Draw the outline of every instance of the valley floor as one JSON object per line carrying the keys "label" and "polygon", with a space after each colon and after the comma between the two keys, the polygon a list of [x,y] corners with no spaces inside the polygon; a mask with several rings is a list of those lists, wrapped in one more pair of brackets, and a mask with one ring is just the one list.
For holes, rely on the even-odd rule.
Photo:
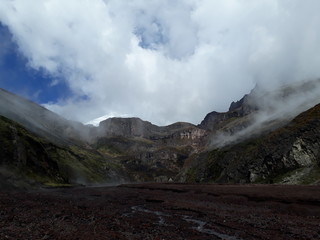
{"label": "valley floor", "polygon": [[229,240],[246,239],[320,239],[320,186],[312,186],[258,185],[177,184],[132,184],[113,187],[93,187],[66,189],[55,189],[25,192],[0,192],[0,239],[133,239],[175,239],[225,239]]}

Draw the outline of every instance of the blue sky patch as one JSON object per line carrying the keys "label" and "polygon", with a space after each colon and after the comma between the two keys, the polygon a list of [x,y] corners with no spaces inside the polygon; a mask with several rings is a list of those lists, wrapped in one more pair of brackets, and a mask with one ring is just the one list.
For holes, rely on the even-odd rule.
{"label": "blue sky patch", "polygon": [[36,70],[29,67],[27,58],[19,52],[17,44],[14,43],[12,39],[12,35],[7,27],[0,23],[0,88],[4,89],[29,99],[35,102],[42,104],[42,103],[55,102],[59,99],[64,99],[69,97],[73,94],[65,81],[50,75],[42,69]]}

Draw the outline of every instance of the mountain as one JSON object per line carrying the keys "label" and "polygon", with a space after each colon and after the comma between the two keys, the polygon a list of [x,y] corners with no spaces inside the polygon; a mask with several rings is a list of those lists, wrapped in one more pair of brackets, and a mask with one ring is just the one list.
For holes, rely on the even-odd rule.
{"label": "mountain", "polygon": [[114,161],[105,157],[95,150],[90,147],[74,145],[58,145],[28,130],[21,125],[7,118],[0,116],[0,186],[2,189],[9,188],[26,188],[44,186],[72,186],[82,184],[93,184],[124,181],[126,180],[126,174],[122,172],[121,167],[115,165]]}
{"label": "mountain", "polygon": [[0,177],[2,186],[8,185],[19,187],[25,187],[36,185],[58,186],[80,184],[102,184],[116,182],[143,181],[166,181],[176,176],[181,170],[185,161],[191,153],[197,152],[204,148],[206,143],[206,131],[188,123],[176,123],[162,128],[137,118],[116,118],[108,119],[100,123],[99,127],[88,126],[83,124],[68,120],[34,103],[1,89],[0,98],[1,103],[0,110],[1,119],[0,140],[1,148]]}
{"label": "mountain", "polygon": [[320,178],[319,159],[320,130],[319,121],[319,100],[320,80],[315,80],[284,86],[280,89],[269,91],[258,86],[238,101],[232,102],[228,111],[223,113],[210,112],[198,126],[183,122],[161,127],[137,118],[110,118],[103,121],[96,127],[68,120],[30,101],[0,89],[0,187],[5,188],[26,188],[44,186],[73,186],[79,184],[103,184],[124,182],[169,181],[192,182],[268,183],[317,184]]}
{"label": "mountain", "polygon": [[266,91],[257,87],[250,93],[237,102],[231,104],[228,112],[224,113],[213,112],[208,114],[199,126],[210,131],[208,148],[204,151],[187,160],[187,164],[177,178],[178,181],[197,182],[249,183],[264,183],[319,184],[320,175],[319,139],[319,110],[320,106],[315,104],[320,103],[319,92],[320,79],[284,86],[276,91]]}
{"label": "mountain", "polygon": [[8,118],[20,124],[32,132],[47,139],[52,142],[62,145],[76,144],[76,143],[90,140],[90,132],[92,128],[88,126],[84,126],[81,122],[69,121],[58,115],[48,110],[43,107],[28,100],[1,89],[0,90],[0,100],[1,104],[0,111],[0,115]]}
{"label": "mountain", "polygon": [[307,111],[302,113],[284,126],[272,131],[266,135],[248,139],[236,144],[214,149],[209,151],[205,151],[195,157],[184,170],[181,176],[181,181],[237,183],[271,183],[312,184],[320,184],[320,103]]}
{"label": "mountain", "polygon": [[197,126],[210,132],[209,140],[211,147],[221,147],[230,144],[234,144],[243,140],[265,134],[289,123],[294,117],[312,107],[320,102],[319,94],[320,90],[320,79],[305,81],[288,85],[275,89],[268,89],[257,86],[240,100],[236,102],[232,102],[227,112],[221,113],[213,111],[205,116],[204,120]]}
{"label": "mountain", "polygon": [[205,130],[201,129],[190,123],[176,123],[168,126],[160,127],[138,118],[111,118],[101,122],[99,126],[96,130],[96,139],[94,145],[95,149],[111,156],[118,158],[121,163],[133,177],[133,181],[167,181],[174,178],[181,170],[184,164],[184,161],[188,158],[190,154],[198,152],[205,148],[207,140],[207,135]]}

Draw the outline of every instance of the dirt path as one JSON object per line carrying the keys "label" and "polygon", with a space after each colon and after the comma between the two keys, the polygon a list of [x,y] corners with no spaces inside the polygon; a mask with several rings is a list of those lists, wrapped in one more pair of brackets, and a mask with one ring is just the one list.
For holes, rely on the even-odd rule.
{"label": "dirt path", "polygon": [[0,192],[0,239],[134,239],[160,239],[225,239],[229,240],[252,239],[320,239],[320,187],[314,186],[245,185],[208,185],[172,184],[134,184],[115,187],[103,187],[47,190],[28,192]]}

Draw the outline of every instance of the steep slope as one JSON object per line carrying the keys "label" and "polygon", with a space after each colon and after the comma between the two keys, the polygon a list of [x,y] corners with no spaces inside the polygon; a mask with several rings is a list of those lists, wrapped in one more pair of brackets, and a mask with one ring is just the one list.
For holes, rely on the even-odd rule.
{"label": "steep slope", "polygon": [[218,182],[243,183],[254,183],[258,182],[270,183],[279,182],[277,183],[310,184],[320,184],[320,104],[319,104],[305,112],[301,113],[288,124],[283,127],[279,128],[264,136],[250,139],[234,145],[230,145],[212,150],[204,152],[190,159],[183,173],[180,177],[180,181],[203,182],[211,181]]}
{"label": "steep slope", "polygon": [[[254,101],[255,95],[253,90],[250,94],[244,96],[243,98],[236,102],[232,102],[227,112],[222,113],[214,111],[207,114],[202,122],[198,125],[200,128],[209,130],[214,132],[220,130],[224,129],[231,133],[236,131],[249,124],[251,119],[245,117],[257,111],[258,107]],[[236,122],[235,127],[231,128],[232,122]]]}
{"label": "steep slope", "polygon": [[41,186],[64,186],[82,184],[98,184],[119,181],[125,181],[125,175],[122,171],[121,166],[117,166],[112,159],[107,159],[98,152],[92,149],[75,146],[58,146],[47,140],[30,132],[19,124],[12,121],[4,117],[0,116],[0,186],[2,189],[7,188],[27,188]]}
{"label": "steep slope", "polygon": [[209,145],[212,147],[221,147],[230,144],[234,144],[250,138],[265,134],[275,129],[285,125],[301,112],[305,111],[320,102],[319,96],[320,88],[320,79],[316,79],[283,86],[277,89],[267,89],[257,86],[247,95],[237,102],[232,102],[228,111],[222,113],[212,112],[207,115],[198,127],[209,131],[210,139]]}
{"label": "steep slope", "polygon": [[29,130],[59,145],[77,144],[86,141],[90,141],[90,139],[92,128],[84,125],[78,122],[69,121],[43,107],[28,100],[1,89],[0,90],[0,115],[6,117],[19,123]]}

